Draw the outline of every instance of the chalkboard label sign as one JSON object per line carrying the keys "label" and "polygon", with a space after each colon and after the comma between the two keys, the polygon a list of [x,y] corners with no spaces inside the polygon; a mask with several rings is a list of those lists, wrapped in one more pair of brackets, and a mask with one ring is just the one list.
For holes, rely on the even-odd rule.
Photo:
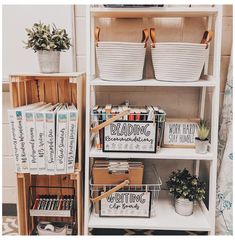
{"label": "chalkboard label sign", "polygon": [[104,128],[104,132],[103,137],[104,137],[103,152],[135,152],[156,153],[156,124],[151,121],[115,121],[109,125]]}
{"label": "chalkboard label sign", "polygon": [[102,217],[137,217],[148,218],[150,217],[151,207],[151,192],[149,191],[120,191],[113,193],[100,201],[100,208],[99,215]]}
{"label": "chalkboard label sign", "polygon": [[195,146],[195,137],[197,137],[197,131],[199,120],[200,119],[167,119],[165,123],[164,138],[164,147],[175,147],[190,148],[194,148]]}

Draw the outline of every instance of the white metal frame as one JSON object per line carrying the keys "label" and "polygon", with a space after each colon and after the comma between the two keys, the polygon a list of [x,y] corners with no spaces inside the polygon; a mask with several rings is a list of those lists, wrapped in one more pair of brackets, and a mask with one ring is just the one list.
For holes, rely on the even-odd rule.
{"label": "white metal frame", "polygon": [[[221,44],[222,18],[222,6],[208,7],[195,7],[191,8],[179,7],[175,7],[160,9],[116,9],[94,8],[87,6],[86,14],[87,42],[87,76],[86,101],[87,105],[86,112],[86,143],[85,166],[85,200],[84,229],[84,234],[88,236],[89,228],[126,228],[174,230],[183,230],[206,231],[211,235],[214,235],[215,229],[216,186],[217,156],[219,101],[220,89],[220,66]],[[90,108],[94,106],[95,96],[94,86],[144,86],[195,87],[201,87],[201,96],[199,104],[200,108],[200,117],[204,119],[204,113],[207,87],[211,88],[212,99],[211,128],[211,151],[207,154],[203,155],[195,154],[194,150],[190,149],[162,149],[158,154],[129,154],[125,153],[111,154],[104,153],[93,148],[90,144]],[[215,23],[214,44],[213,75],[207,80],[201,80],[197,82],[181,83],[170,83],[157,81],[154,79],[136,82],[106,82],[95,77],[95,53],[94,30],[94,21],[95,17],[118,17],[163,17],[208,16],[208,28],[211,28],[213,19]],[[200,163],[201,160],[208,161],[210,165],[209,174],[209,208],[208,210],[203,202],[200,204],[198,212],[192,218],[188,217],[185,222],[181,217],[174,214],[174,211],[170,211],[170,205],[166,205],[167,201],[165,198],[159,200],[160,208],[169,209],[170,218],[166,211],[156,219],[138,220],[140,219],[131,220],[127,218],[120,219],[114,218],[95,218],[90,212],[89,189],[90,175],[90,159],[97,157],[109,157],[138,158],[169,159],[183,159],[195,162],[195,173],[199,175]],[[208,63],[204,69],[207,75]]]}

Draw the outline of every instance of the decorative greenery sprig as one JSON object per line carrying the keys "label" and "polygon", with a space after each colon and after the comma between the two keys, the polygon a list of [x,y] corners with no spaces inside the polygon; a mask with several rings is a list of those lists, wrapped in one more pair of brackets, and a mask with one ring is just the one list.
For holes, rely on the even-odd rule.
{"label": "decorative greenery sprig", "polygon": [[206,140],[208,137],[210,129],[209,128],[207,125],[207,122],[204,120],[200,120],[199,124],[198,125],[198,138],[202,141]]}
{"label": "decorative greenery sprig", "polygon": [[31,29],[27,28],[26,29],[28,40],[27,42],[23,42],[26,44],[26,48],[31,48],[36,52],[40,50],[44,50],[48,51],[52,50],[53,51],[64,51],[69,49],[71,45],[70,39],[65,29],[60,29],[55,26],[54,23],[51,31],[50,25],[46,25],[40,22],[38,23],[34,23],[34,24]]}
{"label": "decorative greenery sprig", "polygon": [[185,169],[181,170],[173,171],[169,177],[169,179],[166,183],[169,190],[172,195],[177,199],[181,197],[190,201],[199,201],[205,198],[205,182],[200,181],[196,176],[192,176],[188,171],[187,169]]}

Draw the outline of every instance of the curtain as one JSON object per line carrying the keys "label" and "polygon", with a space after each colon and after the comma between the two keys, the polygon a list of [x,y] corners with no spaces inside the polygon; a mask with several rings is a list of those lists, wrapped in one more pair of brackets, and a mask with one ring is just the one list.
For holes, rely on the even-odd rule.
{"label": "curtain", "polygon": [[227,80],[225,88],[223,106],[222,112],[220,120],[219,136],[218,147],[218,162],[217,183],[216,206],[216,235],[233,235],[233,200],[233,137],[233,108],[233,100],[232,102],[233,94],[233,54],[231,54],[230,62],[228,72]]}

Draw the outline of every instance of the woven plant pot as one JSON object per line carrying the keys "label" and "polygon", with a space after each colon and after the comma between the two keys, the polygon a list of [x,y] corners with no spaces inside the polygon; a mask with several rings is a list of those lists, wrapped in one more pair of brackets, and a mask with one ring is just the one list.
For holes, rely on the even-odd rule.
{"label": "woven plant pot", "polygon": [[38,51],[38,56],[40,71],[42,73],[57,73],[59,72],[60,64],[60,52],[58,51],[50,51],[40,50],[42,51]]}

